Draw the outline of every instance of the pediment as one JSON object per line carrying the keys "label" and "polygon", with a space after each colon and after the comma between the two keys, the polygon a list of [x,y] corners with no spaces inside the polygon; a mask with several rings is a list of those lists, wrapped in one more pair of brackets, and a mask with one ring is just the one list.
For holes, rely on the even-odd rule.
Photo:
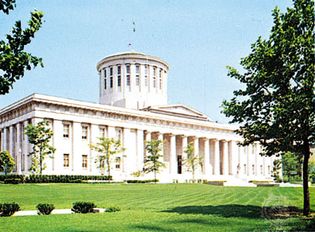
{"label": "pediment", "polygon": [[178,104],[174,105],[156,106],[152,106],[142,109],[142,110],[156,113],[169,115],[174,116],[187,118],[201,120],[205,121],[209,121],[209,118],[204,114],[190,107],[184,105]]}

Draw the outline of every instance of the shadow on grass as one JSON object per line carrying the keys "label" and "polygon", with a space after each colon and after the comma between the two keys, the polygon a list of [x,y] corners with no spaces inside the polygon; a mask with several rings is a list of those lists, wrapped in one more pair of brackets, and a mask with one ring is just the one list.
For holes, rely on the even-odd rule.
{"label": "shadow on grass", "polygon": [[203,206],[187,206],[177,207],[163,211],[164,212],[176,213],[183,214],[193,214],[214,215],[224,217],[230,217],[251,218],[280,219],[284,219],[292,217],[297,217],[302,215],[301,210],[296,207],[292,206],[279,206],[263,207],[252,205],[247,205],[232,204],[228,205],[221,205],[215,206],[211,205]]}
{"label": "shadow on grass", "polygon": [[165,232],[169,232],[172,230],[162,228],[162,227],[150,225],[136,225],[131,227],[134,229],[135,229],[143,231],[143,230],[146,231],[150,231]]}
{"label": "shadow on grass", "polygon": [[165,212],[174,213],[185,214],[196,214],[211,215],[215,215],[223,217],[234,217],[255,218],[261,218],[262,216],[262,207],[250,205],[242,205],[232,204],[230,205],[222,205],[214,206],[210,205],[204,206],[187,206],[177,207],[170,209],[162,211]]}

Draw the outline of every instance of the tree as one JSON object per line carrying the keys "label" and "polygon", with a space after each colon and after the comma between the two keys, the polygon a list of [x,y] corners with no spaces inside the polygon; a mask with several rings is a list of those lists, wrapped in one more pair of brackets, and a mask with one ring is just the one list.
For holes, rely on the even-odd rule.
{"label": "tree", "polygon": [[2,173],[3,171],[6,176],[8,172],[9,173],[12,172],[13,169],[15,165],[15,163],[14,159],[8,151],[1,151],[0,154],[0,170]]}
{"label": "tree", "polygon": [[122,144],[120,140],[115,140],[114,138],[100,137],[98,140],[97,144],[93,145],[93,144],[90,145],[91,149],[92,149],[100,153],[96,161],[98,164],[101,171],[101,172],[104,171],[105,165],[106,162],[107,174],[109,176],[111,176],[110,169],[111,171],[111,165],[115,156],[125,150],[122,146]]}
{"label": "tree", "polygon": [[300,156],[293,154],[295,153],[290,152],[286,152],[286,153],[282,155],[282,162],[283,168],[282,166],[283,172],[283,178],[287,179],[289,182],[293,180],[300,180],[301,176],[301,170],[302,164],[300,159]]}
{"label": "tree", "polygon": [[[30,44],[31,40],[42,25],[42,21],[43,13],[36,10],[31,13],[31,18],[28,23],[28,28],[22,29],[21,21],[16,21],[11,33],[6,35],[6,40],[0,40],[0,95],[4,95],[8,93],[12,89],[13,83],[23,77],[25,70],[30,70],[38,65],[43,66],[42,59],[32,55],[25,51],[25,46]],[[15,0],[0,0],[0,11],[6,14],[10,14],[8,13],[15,8]]]}
{"label": "tree", "polygon": [[[28,137],[28,139],[29,143],[33,145],[33,151],[29,154],[32,158],[32,164],[30,170],[37,174],[41,175],[43,170],[45,170],[46,166],[44,162],[45,158],[50,155],[51,155],[55,152],[55,148],[51,145],[51,139],[53,135],[53,131],[49,128],[49,123],[46,119],[34,125],[32,124],[27,125],[25,129],[25,133]],[[49,157],[53,158],[52,156]]]}
{"label": "tree", "polygon": [[187,155],[187,159],[185,159],[183,163],[187,166],[188,170],[192,172],[192,179],[194,183],[195,181],[195,173],[198,167],[198,166],[202,168],[202,158],[195,154],[193,143],[189,143],[187,147],[186,147],[184,151]]}
{"label": "tree", "polygon": [[161,168],[165,167],[165,164],[159,160],[162,158],[161,151],[161,147],[163,143],[163,141],[161,140],[151,140],[146,143],[146,147],[145,147],[148,153],[148,154],[145,159],[144,164],[144,173],[149,173],[153,172],[154,174],[154,179],[155,183],[157,182],[157,178],[156,177],[159,172]]}
{"label": "tree", "polygon": [[315,126],[314,65],[314,0],[294,0],[293,8],[288,8],[284,14],[276,7],[273,12],[273,20],[274,24],[268,39],[259,38],[251,47],[251,53],[240,62],[245,71],[242,75],[234,68],[228,66],[228,76],[239,80],[245,88],[234,91],[234,96],[231,100],[223,102],[223,111],[225,115],[232,118],[231,122],[242,125],[237,131],[244,139],[241,145],[248,145],[258,140],[263,146],[262,154],[269,156],[275,155],[279,156],[287,152],[292,152],[303,159],[303,171],[304,215],[309,215],[310,207],[308,183],[308,165],[310,154],[310,145],[314,144]]}

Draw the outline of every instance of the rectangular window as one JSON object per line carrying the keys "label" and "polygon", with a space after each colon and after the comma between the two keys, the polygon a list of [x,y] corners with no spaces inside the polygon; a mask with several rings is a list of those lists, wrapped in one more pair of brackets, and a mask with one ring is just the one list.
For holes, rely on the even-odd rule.
{"label": "rectangular window", "polygon": [[85,141],[88,137],[88,126],[84,125],[83,127],[82,125],[82,139],[85,139]]}
{"label": "rectangular window", "polygon": [[69,167],[70,162],[69,159],[69,154],[65,154],[63,155],[64,165],[62,166],[66,167]]}
{"label": "rectangular window", "polygon": [[130,74],[130,65],[126,65],[126,82],[127,86],[130,86],[131,85]]}
{"label": "rectangular window", "polygon": [[122,141],[123,137],[123,133],[122,128],[116,128],[115,132],[116,130],[116,139]]}
{"label": "rectangular window", "polygon": [[255,165],[252,165],[252,175],[255,175]]}
{"label": "rectangular window", "polygon": [[159,74],[159,88],[161,91],[162,87],[162,69],[160,69]]}
{"label": "rectangular window", "polygon": [[263,175],[263,165],[260,165],[260,174]]}
{"label": "rectangular window", "polygon": [[110,67],[110,76],[114,75],[113,74],[113,67]]}
{"label": "rectangular window", "polygon": [[110,88],[113,88],[113,67],[110,67]]}
{"label": "rectangular window", "polygon": [[271,175],[271,169],[269,164],[267,168],[268,168],[268,175]]}
{"label": "rectangular window", "polygon": [[69,138],[70,132],[70,124],[63,124],[63,137],[65,138]]}
{"label": "rectangular window", "polygon": [[145,85],[147,88],[148,84],[148,65],[145,65]]}
{"label": "rectangular window", "polygon": [[115,167],[116,169],[120,169],[121,165],[121,158],[120,157],[116,157],[115,162]]}
{"label": "rectangular window", "polygon": [[136,65],[136,86],[139,86],[139,91],[140,89],[140,65]]}
{"label": "rectangular window", "polygon": [[154,67],[153,70],[153,88],[156,88],[156,67]]}
{"label": "rectangular window", "polygon": [[87,155],[82,155],[82,167],[83,169],[87,169],[88,165],[88,160]]}
{"label": "rectangular window", "polygon": [[104,89],[107,89],[107,77],[106,68],[102,69],[104,70]]}
{"label": "rectangular window", "polygon": [[117,86],[120,87],[121,85],[121,66],[117,66]]}
{"label": "rectangular window", "polygon": [[102,168],[102,170],[105,166],[105,160],[101,160],[100,163],[100,168]]}
{"label": "rectangular window", "polygon": [[106,137],[106,128],[104,127],[100,127],[99,130],[99,137],[103,138]]}
{"label": "rectangular window", "polygon": [[244,172],[243,172],[245,176],[247,173],[247,169],[246,171],[247,167],[245,163],[244,166]]}

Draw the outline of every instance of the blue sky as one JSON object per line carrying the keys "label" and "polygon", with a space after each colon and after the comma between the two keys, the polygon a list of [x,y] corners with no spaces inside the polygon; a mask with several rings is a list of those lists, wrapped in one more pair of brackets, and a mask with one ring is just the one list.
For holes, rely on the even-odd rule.
{"label": "blue sky", "polygon": [[[98,75],[96,69],[96,63],[107,55],[130,50],[127,44],[131,43],[134,50],[159,57],[168,62],[170,66],[168,85],[168,100],[170,104],[180,103],[185,104],[205,113],[212,119],[221,122],[229,122],[221,112],[220,106],[223,100],[231,98],[233,90],[239,88],[239,83],[227,77],[226,65],[238,67],[240,59],[250,53],[250,45],[260,36],[267,38],[272,26],[271,10],[278,5],[283,12],[292,2],[288,0],[128,0],[26,0],[17,0],[17,8],[8,16],[0,14],[0,38],[3,39],[17,19],[21,19],[25,25],[30,16],[30,11],[37,9],[44,12],[44,24],[27,50],[33,54],[42,57],[45,67],[35,69],[26,73],[23,79],[17,81],[9,94],[0,97],[0,109],[5,106],[33,93],[39,93],[92,102],[98,102]],[[135,22],[136,33],[133,32],[133,22]]]}

